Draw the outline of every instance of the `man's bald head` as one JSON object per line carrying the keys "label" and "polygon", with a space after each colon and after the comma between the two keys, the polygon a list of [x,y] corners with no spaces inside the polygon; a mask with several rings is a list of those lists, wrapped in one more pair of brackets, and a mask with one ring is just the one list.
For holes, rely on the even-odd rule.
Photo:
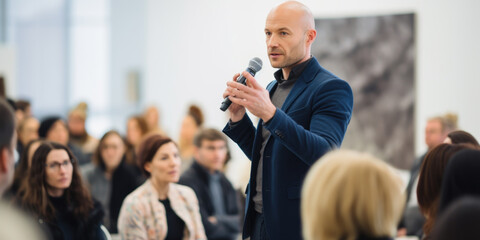
{"label": "man's bald head", "polygon": [[313,15],[309,8],[303,4],[299,2],[295,1],[288,1],[278,5],[271,10],[267,18],[276,16],[277,15],[286,15],[290,16],[293,20],[298,20],[301,25],[303,26],[305,31],[308,30],[315,29],[315,24]]}
{"label": "man's bald head", "polygon": [[277,6],[271,10],[266,19],[265,29],[267,48],[270,62],[274,68],[281,68],[283,72],[283,77],[287,79],[292,68],[298,64],[307,60],[311,57],[311,46],[316,37],[316,33],[313,16],[310,10],[304,4],[294,1],[288,1]]}

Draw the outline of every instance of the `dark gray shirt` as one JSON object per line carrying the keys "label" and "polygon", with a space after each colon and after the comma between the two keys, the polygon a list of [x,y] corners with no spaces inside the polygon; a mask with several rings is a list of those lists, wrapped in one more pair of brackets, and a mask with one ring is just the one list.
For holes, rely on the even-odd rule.
{"label": "dark gray shirt", "polygon": [[[305,68],[308,64],[312,58],[311,58],[306,61],[295,66],[290,73],[287,80],[284,79],[282,70],[275,71],[274,76],[278,83],[276,88],[273,92],[270,97],[272,102],[277,109],[281,108],[291,90],[296,82],[303,72]],[[262,213],[263,211],[262,186],[263,166],[264,150],[269,138],[271,134],[267,129],[262,126],[261,128],[263,141],[262,142],[262,146],[260,152],[260,157],[256,175],[256,193],[253,197],[254,207],[257,212]]]}

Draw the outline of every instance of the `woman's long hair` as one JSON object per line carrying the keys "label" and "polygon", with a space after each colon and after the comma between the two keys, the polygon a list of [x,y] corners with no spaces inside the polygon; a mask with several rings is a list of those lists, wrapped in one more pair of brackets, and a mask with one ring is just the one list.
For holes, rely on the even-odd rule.
{"label": "woman's long hair", "polygon": [[70,187],[65,190],[64,194],[68,205],[73,207],[73,212],[76,217],[83,220],[87,219],[89,213],[93,208],[93,201],[89,192],[85,187],[79,173],[79,168],[76,159],[68,148],[61,144],[53,142],[44,142],[39,147],[33,156],[32,163],[25,182],[21,187],[23,194],[21,201],[22,207],[47,221],[55,221],[55,209],[51,202],[49,201],[48,196],[46,178],[46,160],[48,155],[51,151],[56,149],[65,150],[72,162],[72,179]]}
{"label": "woman's long hair", "polygon": [[422,213],[426,218],[426,221],[423,227],[424,232],[428,237],[434,225],[440,197],[442,181],[446,167],[451,157],[456,153],[464,149],[476,149],[476,146],[469,144],[445,144],[445,143],[437,146],[427,153],[420,169],[419,178],[417,189],[417,197],[420,209]]}
{"label": "woman's long hair", "polygon": [[28,171],[30,167],[29,165],[31,164],[29,160],[29,153],[32,147],[35,143],[41,142],[44,140],[40,139],[36,139],[31,141],[26,145],[21,154],[20,157],[18,164],[15,170],[13,183],[11,188],[15,193],[15,195],[24,181],[26,176],[28,175]]}

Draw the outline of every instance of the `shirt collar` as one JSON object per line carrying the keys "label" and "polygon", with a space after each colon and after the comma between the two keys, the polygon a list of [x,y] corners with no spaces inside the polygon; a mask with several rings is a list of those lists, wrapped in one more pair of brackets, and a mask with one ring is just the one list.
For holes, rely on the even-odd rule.
{"label": "shirt collar", "polygon": [[289,75],[288,79],[284,79],[282,69],[277,70],[274,74],[274,76],[277,81],[277,82],[282,83],[289,80],[296,79],[301,75],[308,64],[313,58],[311,56],[309,59],[293,67]]}
{"label": "shirt collar", "polygon": [[214,171],[216,172],[212,173],[205,167],[198,163],[196,159],[194,160],[194,164],[196,164],[200,170],[201,171],[210,179],[213,177],[219,176],[219,171]]}

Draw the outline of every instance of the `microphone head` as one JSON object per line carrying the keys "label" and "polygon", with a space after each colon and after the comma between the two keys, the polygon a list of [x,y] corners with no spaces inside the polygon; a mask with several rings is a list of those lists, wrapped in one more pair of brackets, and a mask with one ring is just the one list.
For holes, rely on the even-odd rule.
{"label": "microphone head", "polygon": [[261,70],[263,64],[261,59],[257,57],[256,57],[252,59],[251,59],[249,63],[249,67],[247,67],[251,69],[255,72],[257,72]]}

